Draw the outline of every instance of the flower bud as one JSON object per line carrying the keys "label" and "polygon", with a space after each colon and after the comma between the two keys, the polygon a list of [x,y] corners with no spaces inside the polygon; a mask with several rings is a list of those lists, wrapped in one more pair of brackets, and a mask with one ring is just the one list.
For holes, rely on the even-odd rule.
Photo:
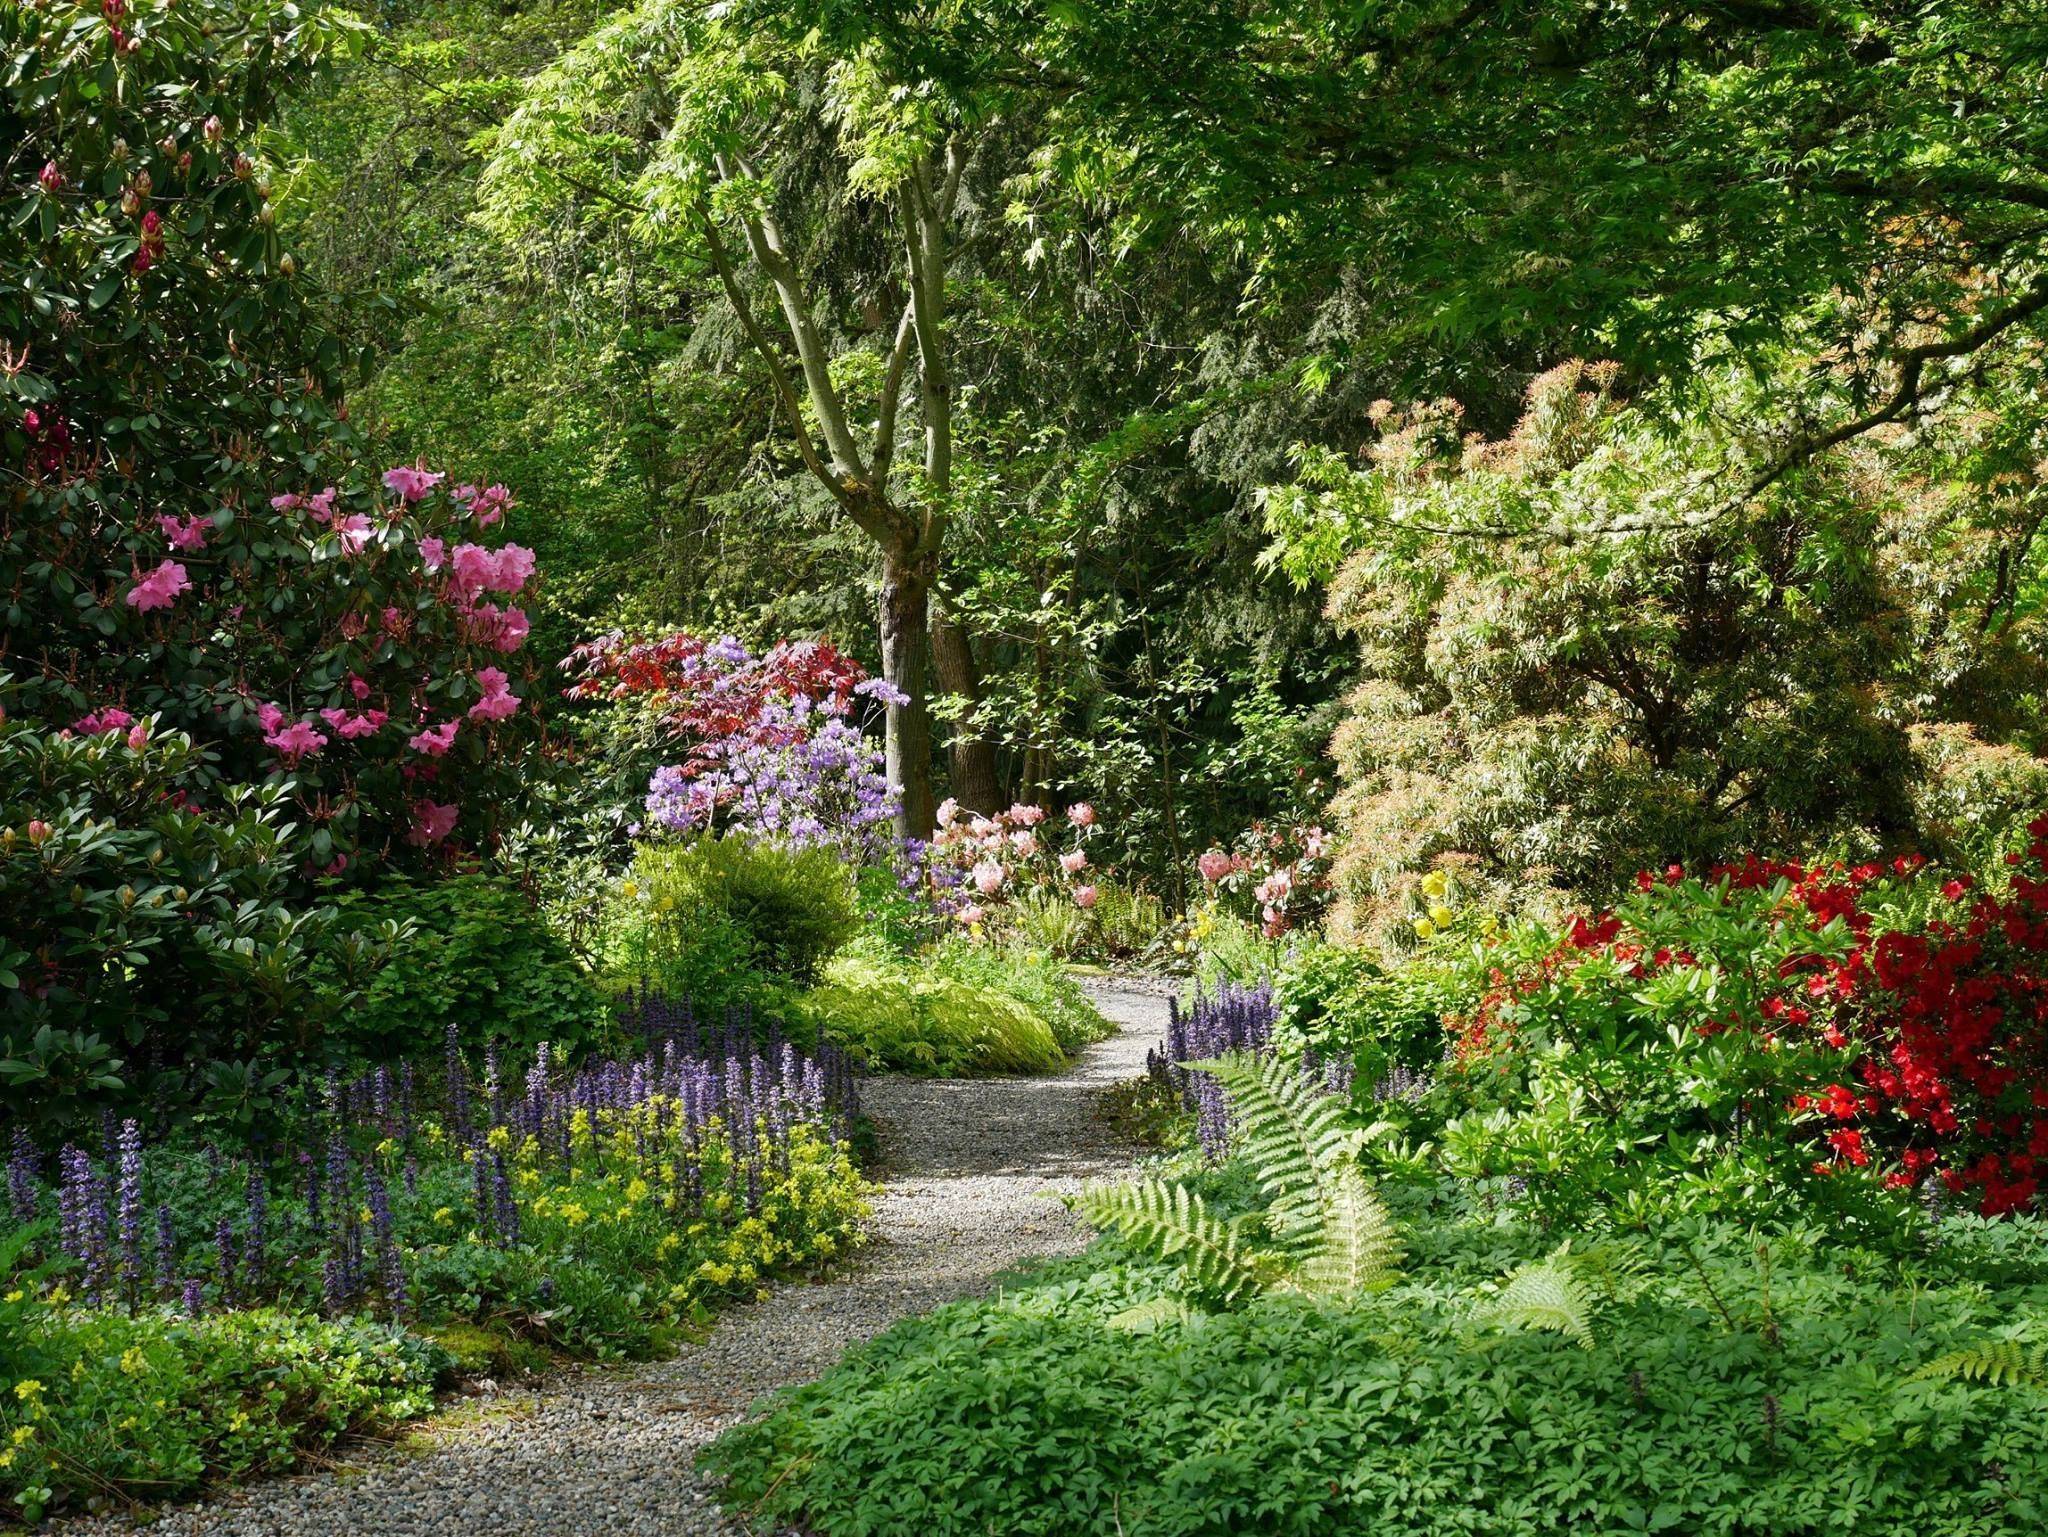
{"label": "flower bud", "polygon": [[52,833],[52,829],[49,824],[40,820],[30,820],[27,829],[28,836],[32,845],[39,846],[48,840]]}
{"label": "flower bud", "polygon": [[116,164],[125,162],[132,152],[124,139],[117,138],[109,150],[110,157]]}
{"label": "flower bud", "polygon": [[206,140],[210,145],[219,143],[223,135],[223,125],[217,115],[212,115],[206,120],[203,126],[203,133]]}
{"label": "flower bud", "polygon": [[[289,278],[295,275],[297,270],[297,264],[293,256],[288,252],[282,255],[279,262],[279,269],[283,276]],[[270,212],[266,206],[265,213]]]}
{"label": "flower bud", "polygon": [[254,175],[254,164],[246,153],[238,153],[233,163],[233,172],[237,180],[246,182]]}
{"label": "flower bud", "polygon": [[43,167],[38,179],[44,192],[53,195],[60,191],[64,184],[64,179],[55,161],[51,159]]}
{"label": "flower bud", "polygon": [[275,217],[275,211],[272,205],[266,203],[259,209],[257,217],[259,223],[265,226],[273,225]]}

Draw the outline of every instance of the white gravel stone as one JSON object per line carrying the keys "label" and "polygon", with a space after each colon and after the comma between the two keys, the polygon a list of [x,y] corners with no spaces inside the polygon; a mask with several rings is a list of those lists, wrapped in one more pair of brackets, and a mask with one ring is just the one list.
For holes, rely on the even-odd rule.
{"label": "white gravel stone", "polygon": [[[1116,1174],[1131,1161],[1096,1114],[1101,1090],[1142,1073],[1146,1052],[1164,1035],[1165,993],[1145,980],[1117,978],[1090,988],[1120,1033],[1088,1049],[1075,1070],[1059,1077],[969,1080],[871,1079],[863,1083],[863,1105],[879,1124],[886,1191],[878,1202],[872,1243],[834,1279],[818,1284],[784,1283],[765,1300],[724,1313],[705,1340],[660,1363],[566,1374],[535,1391],[509,1388],[481,1400],[479,1411],[435,1422],[393,1450],[351,1449],[358,1466],[253,1484],[206,1502],[144,1515],[162,1537],[471,1537],[762,1537],[762,1529],[718,1508],[715,1493],[692,1468],[696,1451],[770,1390],[816,1377],[848,1347],[905,1316],[984,1289],[995,1276],[1030,1257],[1079,1251],[1088,1235],[1055,1198],[1090,1178]],[[97,1537],[136,1530],[129,1517],[116,1516],[63,1522],[60,1537]]]}

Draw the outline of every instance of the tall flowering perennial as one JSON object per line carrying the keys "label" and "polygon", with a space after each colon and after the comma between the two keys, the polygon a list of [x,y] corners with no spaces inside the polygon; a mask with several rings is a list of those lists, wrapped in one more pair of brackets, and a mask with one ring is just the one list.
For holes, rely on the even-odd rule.
{"label": "tall flowering perennial", "polygon": [[[1504,955],[1476,1009],[1455,1024],[1454,1055],[1465,1071],[1503,1069],[1519,1052],[1524,1034],[1553,1040],[1583,1019],[1627,1019],[1649,1053],[1670,1056],[1673,1074],[1698,1073],[1677,1058],[1711,1058],[1748,1087],[1734,1122],[1736,1136],[1778,1138],[1822,1179],[1869,1178],[1898,1191],[1935,1188],[1992,1215],[2038,1209],[2048,1165],[2048,816],[2031,823],[2026,850],[2008,856],[2007,881],[1996,887],[1907,856],[1884,863],[1807,865],[1749,857],[1695,879],[1678,867],[1638,876],[1636,893],[1611,912],[1577,917],[1538,955],[1508,960],[1505,935],[1488,941]],[[1683,985],[1695,970],[1712,973],[1713,990]]]}

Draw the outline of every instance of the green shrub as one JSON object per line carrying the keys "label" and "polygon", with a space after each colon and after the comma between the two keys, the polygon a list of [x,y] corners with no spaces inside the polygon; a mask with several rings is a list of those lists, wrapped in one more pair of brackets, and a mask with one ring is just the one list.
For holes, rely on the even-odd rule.
{"label": "green shrub", "polygon": [[700,836],[682,844],[643,844],[637,851],[630,875],[621,887],[620,930],[632,958],[644,961],[652,981],[665,982],[671,972],[701,975],[708,960],[737,961],[756,972],[801,987],[814,982],[824,962],[859,932],[859,913],[851,873],[837,856],[825,849],[792,850],[739,837]]}
{"label": "green shrub", "polygon": [[208,1483],[285,1469],[344,1435],[380,1430],[428,1411],[443,1354],[394,1327],[357,1320],[328,1321],[264,1308],[192,1318],[171,1312],[123,1313],[58,1306],[35,1306],[20,1332],[30,1360],[0,1396],[0,1485],[28,1519],[95,1494],[157,1499],[190,1493]]}
{"label": "green shrub", "polygon": [[856,947],[832,961],[822,982],[803,998],[804,1011],[817,1031],[876,1069],[939,1075],[1055,1072],[1066,1066],[1066,1057],[1051,1025],[1025,1004],[1003,992],[911,968],[869,947]]}
{"label": "green shrub", "polygon": [[371,892],[342,897],[343,921],[361,933],[396,924],[405,932],[391,944],[390,958],[366,986],[360,1006],[334,1028],[339,1043],[376,1060],[439,1048],[449,1023],[524,1048],[545,1040],[576,1050],[597,1040],[607,1018],[601,995],[568,950],[517,886],[502,878],[472,873],[427,884],[397,879]]}
{"label": "green shrub", "polygon": [[937,975],[983,989],[1003,993],[1046,1021],[1063,1052],[1071,1054],[1116,1032],[1114,1027],[1096,1008],[1083,988],[1062,966],[1045,953],[1018,946],[998,949],[955,934],[928,952],[927,963]]}
{"label": "green shrub", "polygon": [[1469,1000],[1458,972],[1428,957],[1389,970],[1367,949],[1310,942],[1290,952],[1274,978],[1276,1048],[1291,1058],[1309,1050],[1322,1060],[1348,1059],[1355,1064],[1355,1081],[1370,1090],[1395,1067],[1426,1073],[1436,1067],[1449,1043],[1443,1016]]}

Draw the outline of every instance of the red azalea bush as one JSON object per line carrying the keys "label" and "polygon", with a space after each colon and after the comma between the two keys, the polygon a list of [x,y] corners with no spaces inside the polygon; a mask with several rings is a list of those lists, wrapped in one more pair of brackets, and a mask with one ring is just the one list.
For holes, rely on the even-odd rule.
{"label": "red azalea bush", "polygon": [[1677,869],[1638,878],[1636,893],[1609,912],[1572,919],[1561,932],[1509,930],[1478,950],[1485,980],[1476,1008],[1453,1020],[1452,1076],[1513,1103],[1497,1084],[1563,1060],[1558,1077],[1615,1097],[1604,1119],[1644,1136],[1613,1135],[1618,1158],[1744,1159],[1794,1182],[1866,1178],[1903,1191],[1935,1183],[1989,1215],[2035,1209],[2048,1156],[2048,818],[2040,819],[2001,883],[1938,870],[1917,857],[1853,866],[1746,860],[1697,880]]}

